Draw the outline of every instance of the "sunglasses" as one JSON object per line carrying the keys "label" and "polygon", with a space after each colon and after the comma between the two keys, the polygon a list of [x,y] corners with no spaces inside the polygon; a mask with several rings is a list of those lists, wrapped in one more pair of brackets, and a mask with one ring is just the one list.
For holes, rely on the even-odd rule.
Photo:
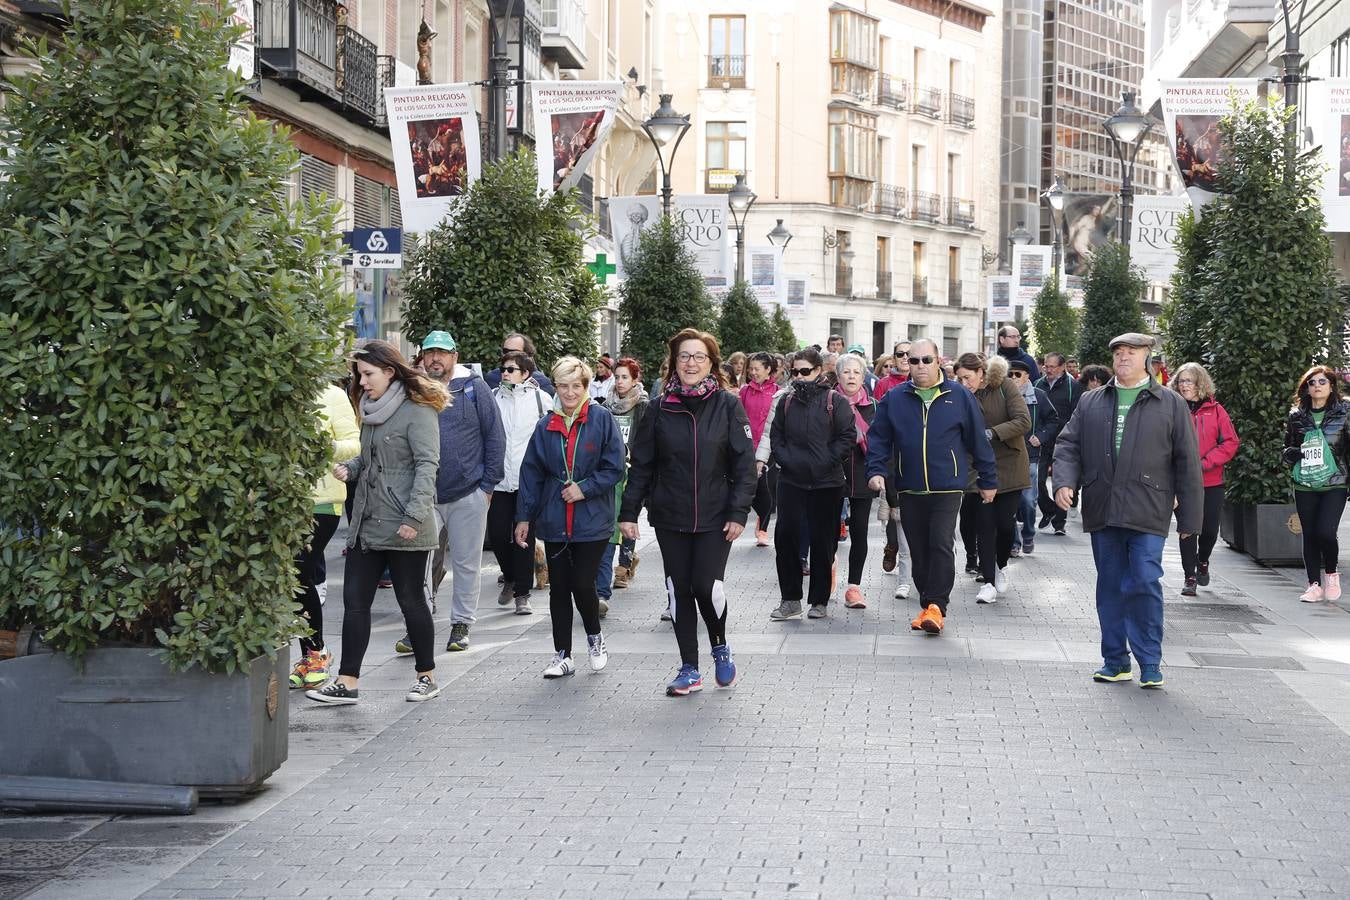
{"label": "sunglasses", "polygon": [[801,377],[809,376],[815,370],[814,366],[810,368],[794,368],[791,370],[794,376]]}
{"label": "sunglasses", "polygon": [[1315,377],[1308,380],[1308,384],[1313,385],[1327,385],[1331,383],[1330,380],[1325,377]]}
{"label": "sunglasses", "polygon": [[1027,377],[1029,373],[1023,372],[1019,370],[1014,370],[1009,372],[1009,377],[1020,378]]}
{"label": "sunglasses", "polygon": [[936,361],[936,357],[932,356],[917,357],[911,356],[907,358],[910,365],[931,365]]}
{"label": "sunglasses", "polygon": [[524,371],[524,370],[518,367],[514,366],[505,366],[500,370],[505,373],[512,374]]}

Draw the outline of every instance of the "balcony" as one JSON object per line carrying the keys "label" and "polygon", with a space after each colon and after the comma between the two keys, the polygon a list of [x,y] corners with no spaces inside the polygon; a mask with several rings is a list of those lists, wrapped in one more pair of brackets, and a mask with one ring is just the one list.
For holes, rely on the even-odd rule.
{"label": "balcony", "polygon": [[931,88],[923,88],[916,85],[914,90],[913,113],[937,120],[941,118],[943,92],[939,89]]}
{"label": "balcony", "polygon": [[844,297],[851,297],[853,294],[853,266],[845,264],[837,264],[835,276],[835,291],[836,295]]}
{"label": "balcony", "polygon": [[907,214],[907,192],[905,188],[886,184],[876,184],[875,189],[872,211],[877,214],[889,216],[898,219],[904,219]]}
{"label": "balcony", "polygon": [[947,296],[948,306],[955,307],[961,307],[963,296],[963,283],[960,281],[949,281]]}
{"label": "balcony", "polygon": [[925,275],[924,277],[914,276],[912,286],[912,301],[921,304],[926,304],[928,301],[928,279]]}
{"label": "balcony", "polygon": [[546,59],[556,61],[560,69],[584,69],[587,63],[586,44],[586,8],[583,0],[542,0],[541,8],[542,14],[541,55]]}
{"label": "balcony", "polygon": [[708,72],[707,87],[718,89],[742,89],[746,87],[746,75],[748,67],[748,55],[713,55],[707,57]]}
{"label": "balcony", "polygon": [[384,88],[395,86],[395,78],[396,58],[391,55],[378,55],[376,64],[377,78],[377,92],[375,125],[378,129],[385,130],[388,126],[387,113],[385,105]]}
{"label": "balcony", "polygon": [[876,275],[877,287],[877,298],[887,300],[893,299],[893,273],[888,271],[878,271]]}
{"label": "balcony", "polygon": [[897,110],[904,110],[908,103],[908,83],[903,79],[894,79],[889,75],[879,73],[876,101],[878,105]]}
{"label": "balcony", "polygon": [[379,59],[375,45],[356,30],[343,25],[339,28],[335,77],[335,87],[340,92],[343,106],[356,113],[368,123],[374,123],[382,107],[382,92],[379,76]]}
{"label": "balcony", "polygon": [[257,51],[262,61],[279,80],[290,83],[305,93],[315,94],[328,99],[343,100],[336,83],[337,55],[337,8],[333,0],[262,0],[257,28]]}
{"label": "balcony", "polygon": [[912,197],[912,207],[911,218],[932,224],[936,224],[941,218],[941,196],[933,193],[914,191]]}
{"label": "balcony", "polygon": [[953,93],[948,96],[948,122],[964,128],[972,128],[975,120],[975,104],[974,99]]}
{"label": "balcony", "polygon": [[954,227],[967,228],[973,228],[975,220],[975,211],[973,201],[952,198],[948,198],[946,202],[945,219],[946,223]]}

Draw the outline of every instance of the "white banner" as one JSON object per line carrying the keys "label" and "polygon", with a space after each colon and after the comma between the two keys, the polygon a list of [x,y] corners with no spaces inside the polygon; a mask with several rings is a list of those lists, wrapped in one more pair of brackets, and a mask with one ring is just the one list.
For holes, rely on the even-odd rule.
{"label": "white banner", "polygon": [[532,111],[537,132],[536,156],[540,191],[547,193],[565,190],[576,184],[612,128],[623,85],[618,82],[571,81],[530,81],[529,85]]}
{"label": "white banner", "polygon": [[991,322],[1012,320],[1012,276],[992,276],[987,279],[987,297],[988,317]]}
{"label": "white banner", "polygon": [[231,23],[247,30],[230,49],[228,66],[247,81],[251,81],[256,75],[256,27],[254,11],[254,3],[250,0],[239,0],[234,5],[231,15]]}
{"label": "white banner", "polygon": [[686,247],[695,255],[699,269],[710,292],[717,294],[729,289],[732,282],[734,262],[729,251],[729,204],[726,194],[675,194],[672,217]]}
{"label": "white banner", "polygon": [[1178,221],[1191,204],[1186,196],[1136,195],[1133,202],[1130,251],[1131,261],[1143,268],[1152,281],[1168,282],[1177,264],[1177,252],[1174,244],[1177,234]]}
{"label": "white banner", "polygon": [[1012,265],[1012,302],[1029,307],[1050,276],[1053,254],[1053,247],[1044,245],[1015,245],[1013,250]]}
{"label": "white banner", "polygon": [[809,311],[810,301],[809,280],[807,275],[786,273],[783,277],[785,286],[783,306],[787,314],[795,318],[804,318]]}
{"label": "white banner", "polygon": [[473,98],[476,88],[466,83],[385,88],[385,99],[404,231],[418,233],[429,231],[443,223],[464,191],[480,176],[480,129]]}
{"label": "white banner", "polygon": [[761,304],[771,306],[780,302],[779,294],[781,287],[781,248],[770,245],[746,247],[745,277]]}
{"label": "white banner", "polygon": [[1181,79],[1160,81],[1161,102],[1168,141],[1187,193],[1198,210],[1217,194],[1217,174],[1222,162],[1220,155],[1219,120],[1231,112],[1235,93],[1242,101],[1256,98],[1259,79]]}
{"label": "white banner", "polygon": [[660,198],[652,195],[611,198],[609,202],[610,225],[616,252],[617,278],[622,281],[637,255],[641,232],[658,221],[661,214]]}
{"label": "white banner", "polygon": [[1321,145],[1325,169],[1322,197],[1327,232],[1350,232],[1350,80],[1335,79],[1306,84],[1308,108],[1306,119],[1311,123],[1320,121],[1321,129],[1314,125],[1315,140]]}

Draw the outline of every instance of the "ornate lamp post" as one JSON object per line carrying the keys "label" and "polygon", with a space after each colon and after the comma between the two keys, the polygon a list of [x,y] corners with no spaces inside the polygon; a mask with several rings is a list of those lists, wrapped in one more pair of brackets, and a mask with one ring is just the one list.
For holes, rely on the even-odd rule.
{"label": "ornate lamp post", "polygon": [[1025,221],[1019,220],[1016,227],[1010,232],[1007,240],[1009,245],[1008,254],[1008,261],[1009,269],[1011,270],[1013,254],[1015,246],[1021,246],[1028,245],[1033,241],[1033,236],[1026,227]]}
{"label": "ornate lamp post", "polygon": [[[676,113],[671,104],[672,94],[660,94],[658,108],[643,124],[643,129],[653,144],[662,175],[662,196],[663,214],[669,218],[672,198],[671,175],[675,155],[690,126],[689,116]],[[663,154],[663,148],[670,146],[669,156]]]}
{"label": "ornate lamp post", "polygon": [[1056,174],[1051,188],[1041,194],[1041,198],[1047,202],[1051,209],[1051,222],[1053,234],[1052,268],[1058,281],[1060,273],[1061,255],[1061,238],[1065,197],[1061,176]]}
{"label": "ornate lamp post", "polygon": [[1130,243],[1134,189],[1133,184],[1134,170],[1138,154],[1144,138],[1152,128],[1154,122],[1137,107],[1135,91],[1124,91],[1121,107],[1103,123],[1103,128],[1111,139],[1113,148],[1122,166],[1122,185],[1120,193],[1122,201],[1122,214],[1121,231],[1122,243],[1128,248]]}
{"label": "ornate lamp post", "polygon": [[728,195],[728,202],[733,225],[736,231],[736,282],[744,281],[744,233],[747,215],[758,196],[746,184],[744,174],[737,174],[732,188]]}
{"label": "ornate lamp post", "polygon": [[766,236],[771,245],[776,247],[780,247],[785,251],[793,236],[789,230],[784,225],[784,219],[777,219],[777,224]]}

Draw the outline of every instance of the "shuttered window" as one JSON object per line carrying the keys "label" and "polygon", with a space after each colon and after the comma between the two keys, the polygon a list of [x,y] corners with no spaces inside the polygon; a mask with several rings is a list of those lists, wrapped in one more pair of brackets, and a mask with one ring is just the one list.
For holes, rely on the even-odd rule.
{"label": "shuttered window", "polygon": [[382,184],[358,174],[354,176],[354,185],[352,205],[354,228],[376,228],[385,226],[384,211],[386,200],[386,187]]}
{"label": "shuttered window", "polygon": [[302,154],[300,173],[300,194],[303,200],[322,194],[331,200],[338,198],[337,183],[337,167],[307,154]]}

